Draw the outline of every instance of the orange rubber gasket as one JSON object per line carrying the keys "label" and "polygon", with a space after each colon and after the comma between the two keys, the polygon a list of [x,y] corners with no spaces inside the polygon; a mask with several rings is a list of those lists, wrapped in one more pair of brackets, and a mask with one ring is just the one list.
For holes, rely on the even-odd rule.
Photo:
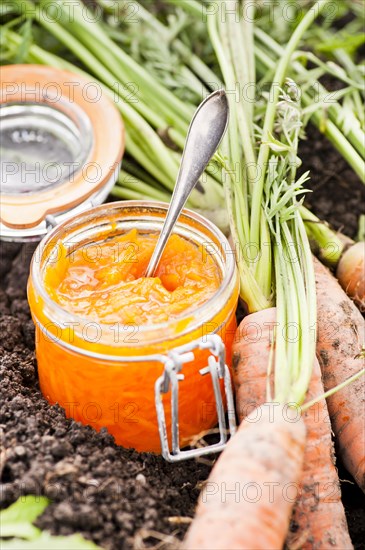
{"label": "orange rubber gasket", "polygon": [[[47,215],[65,211],[79,204],[104,186],[111,178],[122,158],[125,147],[125,134],[124,127],[120,114],[102,87],[98,84],[101,94],[96,101],[88,101],[85,97],[85,91],[92,81],[71,72],[40,65],[11,65],[2,67],[1,72],[0,103],[33,102],[39,103],[46,102],[40,91],[52,85],[56,86],[64,98],[74,102],[84,111],[89,118],[94,132],[92,149],[86,163],[95,163],[100,169],[101,177],[93,182],[87,181],[80,169],[71,179],[51,189],[26,195],[11,195],[1,194],[1,222],[9,227],[18,228],[27,228],[37,226]],[[64,105],[57,106],[57,102],[51,104],[65,113]]]}

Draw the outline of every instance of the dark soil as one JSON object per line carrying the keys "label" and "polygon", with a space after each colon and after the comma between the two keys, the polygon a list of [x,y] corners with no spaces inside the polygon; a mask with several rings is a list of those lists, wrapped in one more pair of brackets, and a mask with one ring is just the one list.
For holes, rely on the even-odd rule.
{"label": "dark soil", "polygon": [[[26,286],[29,262],[34,246],[10,245],[1,242],[0,273],[2,284],[0,290],[0,331],[2,390],[0,425],[2,437],[2,450],[0,456],[1,506],[6,507],[23,494],[43,494],[52,499],[52,503],[38,521],[38,526],[55,534],[68,534],[79,532],[107,549],[143,548],[160,544],[163,539],[165,548],[174,548],[183,536],[193,515],[199,491],[211,468],[204,462],[190,461],[171,466],[158,456],[142,454],[116,446],[111,436],[104,432],[97,433],[92,429],[65,418],[63,411],[57,406],[49,406],[39,391],[34,353],[34,336],[26,296]],[[315,192],[307,199],[316,214],[326,219],[336,228],[342,228],[350,237],[356,234],[359,213],[364,212],[365,191],[352,172],[333,150],[331,146],[325,143],[314,129],[310,129],[307,141],[302,144],[301,153],[305,169],[311,169],[311,186]],[[340,466],[343,494],[352,540],[357,549],[363,548],[365,537],[364,495],[351,481],[347,472]]]}
{"label": "dark soil", "polygon": [[320,218],[327,221],[334,229],[339,230],[352,238],[356,237],[358,230],[359,216],[365,212],[365,187],[360,181],[352,169],[327,140],[323,139],[316,127],[310,125],[307,129],[307,139],[301,142],[299,155],[303,162],[301,170],[303,172],[310,170],[310,180],[306,185],[314,191],[307,194],[306,205]]}

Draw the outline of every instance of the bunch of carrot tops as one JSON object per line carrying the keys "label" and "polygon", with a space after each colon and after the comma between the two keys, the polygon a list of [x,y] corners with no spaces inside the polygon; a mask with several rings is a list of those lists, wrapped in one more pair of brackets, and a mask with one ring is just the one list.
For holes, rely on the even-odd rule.
{"label": "bunch of carrot tops", "polygon": [[[357,2],[351,2],[352,18],[342,33],[332,31],[333,5],[343,7],[347,2],[288,3],[288,7],[301,15],[284,18],[278,3],[225,0],[213,4],[196,0],[168,0],[166,9],[156,16],[150,3],[96,1],[92,12],[80,1],[74,0],[71,18],[67,1],[10,0],[2,28],[3,62],[27,62],[47,64],[80,73],[90,72],[115,100],[126,125],[128,156],[113,193],[120,198],[168,200],[176,178],[187,128],[196,105],[206,93],[222,85],[229,91],[231,118],[227,137],[188,205],[203,212],[231,234],[240,275],[240,295],[248,313],[238,330],[234,348],[236,404],[241,426],[211,474],[216,483],[257,483],[262,494],[255,504],[244,498],[223,504],[219,494],[210,500],[203,497],[185,543],[186,548],[280,548],[286,542],[292,548],[351,548],[333,456],[330,426],[326,423],[327,407],[343,462],[360,486],[365,490],[364,379],[362,340],[365,331],[363,317],[326,268],[312,259],[309,238],[317,243],[322,260],[336,268],[345,289],[360,307],[365,307],[364,244],[355,245],[323,224],[303,206],[307,173],[298,178],[298,145],[309,119],[330,140],[364,182],[365,126],[362,108],[364,66],[356,61],[361,43],[361,14]],[[328,75],[342,83],[342,87],[330,97],[321,80]],[[297,489],[296,499],[289,499],[283,489],[292,482]],[[335,489],[335,496],[328,506],[328,484]],[[342,332],[328,334],[328,323],[333,323]],[[201,44],[201,51],[194,50],[189,33]],[[251,338],[252,325],[259,329],[260,338]],[[261,525],[269,507],[272,519]],[[269,483],[278,488],[272,501]]]}

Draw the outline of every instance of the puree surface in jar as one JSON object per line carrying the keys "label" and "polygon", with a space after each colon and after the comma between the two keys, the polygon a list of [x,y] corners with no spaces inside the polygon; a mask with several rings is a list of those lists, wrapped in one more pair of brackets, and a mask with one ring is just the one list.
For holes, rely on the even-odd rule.
{"label": "puree surface in jar", "polygon": [[64,250],[60,260],[49,264],[45,271],[44,281],[47,292],[51,298],[66,310],[78,316],[106,324],[116,323],[146,325],[151,325],[165,322],[191,310],[195,310],[210,299],[218,289],[221,281],[221,273],[219,267],[205,249],[175,234],[170,237],[158,267],[155,277],[147,278],[143,276],[157,241],[157,235],[140,233],[136,229],[102,242],[93,243],[68,253]]}

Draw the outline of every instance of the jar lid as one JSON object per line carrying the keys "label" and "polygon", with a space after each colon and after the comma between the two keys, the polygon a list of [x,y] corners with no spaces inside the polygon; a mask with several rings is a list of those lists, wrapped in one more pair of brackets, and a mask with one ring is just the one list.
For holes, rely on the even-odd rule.
{"label": "jar lid", "polygon": [[100,84],[70,72],[39,65],[9,65],[2,68],[0,100],[1,180],[1,237],[8,240],[26,240],[39,238],[47,232],[47,216],[53,225],[68,216],[104,201],[118,174],[125,144],[124,127],[119,113]]}

